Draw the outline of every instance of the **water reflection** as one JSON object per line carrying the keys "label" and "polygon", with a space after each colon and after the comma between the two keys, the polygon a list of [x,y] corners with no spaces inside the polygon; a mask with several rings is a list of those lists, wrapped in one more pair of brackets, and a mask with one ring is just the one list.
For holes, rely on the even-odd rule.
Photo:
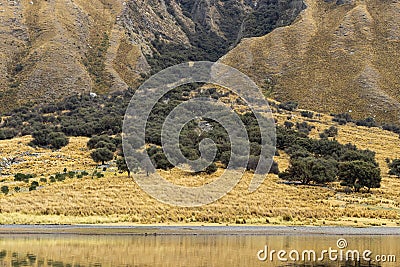
{"label": "water reflection", "polygon": [[[375,264],[348,262],[324,262],[320,264],[301,263],[291,264],[274,261],[259,261],[256,253],[266,245],[275,250],[283,249],[287,251],[293,249],[300,250],[311,249],[317,251],[331,247],[336,248],[337,236],[313,236],[301,235],[297,236],[227,235],[155,235],[142,236],[120,235],[64,235],[0,235],[0,266],[69,266],[73,267],[84,266],[220,266],[224,267],[241,266],[252,267],[256,266],[303,267],[336,267],[399,266],[395,263]],[[377,254],[391,254],[396,255],[400,258],[400,236],[354,236],[346,238],[350,249],[370,250]]]}

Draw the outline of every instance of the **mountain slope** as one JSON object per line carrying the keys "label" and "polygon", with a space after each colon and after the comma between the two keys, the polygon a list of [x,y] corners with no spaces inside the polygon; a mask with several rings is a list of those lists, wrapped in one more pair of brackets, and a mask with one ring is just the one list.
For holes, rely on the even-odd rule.
{"label": "mountain slope", "polygon": [[149,71],[155,72],[168,66],[190,60],[216,60],[223,55],[244,36],[264,35],[277,27],[290,24],[303,8],[302,0],[281,0],[277,1],[263,0],[256,2],[252,1],[182,0],[164,0],[160,1],[146,0],[137,1],[109,0],[70,0],[64,1],[18,0],[0,2],[0,110],[4,111],[27,102],[50,102],[68,95],[92,91],[99,93],[125,89],[129,86],[135,87]]}
{"label": "mountain slope", "polygon": [[400,1],[377,1],[373,0],[357,1],[330,1],[306,0],[307,7],[292,25],[276,29],[269,34],[258,38],[245,39],[234,49],[221,59],[221,61],[238,68],[254,78],[260,86],[266,87],[266,81],[273,81],[274,97],[281,101],[290,100],[296,100],[303,107],[325,112],[352,112],[354,117],[375,117],[381,121],[399,122],[400,102],[400,56]]}
{"label": "mountain slope", "polygon": [[[39,1],[7,1],[0,6],[1,32],[0,56],[2,60],[0,66],[0,105],[3,110],[15,106],[18,102],[35,101],[33,102],[48,101],[79,92],[87,92],[91,91],[102,92],[126,88],[130,85],[139,77],[139,73],[146,71],[147,66],[138,46],[128,43],[123,29],[116,22],[123,9],[122,2],[113,0],[101,1],[96,0],[88,1],[77,0],[61,1]],[[133,77],[128,80],[126,76]]]}

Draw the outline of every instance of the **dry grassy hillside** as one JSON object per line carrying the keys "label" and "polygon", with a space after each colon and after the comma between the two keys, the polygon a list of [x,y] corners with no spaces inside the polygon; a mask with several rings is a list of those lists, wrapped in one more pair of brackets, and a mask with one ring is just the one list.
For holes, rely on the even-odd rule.
{"label": "dry grassy hillside", "polygon": [[0,1],[0,5],[0,70],[0,110],[4,110],[15,106],[18,102],[51,100],[75,93],[79,93],[92,91],[99,92],[124,89],[129,85],[134,85],[139,77],[139,73],[147,71],[145,60],[138,47],[127,41],[127,37],[123,29],[117,22],[124,9],[123,2],[118,0],[101,1],[97,0],[84,1],[80,0],[58,1],[26,0]]}
{"label": "dry grassy hillside", "polygon": [[[290,24],[303,8],[302,0],[284,0],[272,3],[266,0],[258,1],[256,5],[251,1],[210,1],[196,0],[192,1],[176,0],[167,1],[137,0],[71,0],[61,1],[39,0],[0,0],[0,111],[10,110],[15,107],[30,101],[36,102],[53,101],[68,95],[92,91],[98,93],[125,89],[129,86],[135,87],[150,70],[155,72],[169,66],[191,60],[207,60],[214,61],[227,52],[243,36],[256,36],[264,34],[279,26]],[[243,21],[251,15],[254,21]]]}
{"label": "dry grassy hillside", "polygon": [[[400,179],[388,176],[385,158],[397,158],[400,154],[400,139],[393,133],[376,128],[357,127],[351,124],[339,127],[338,140],[343,143],[351,142],[362,148],[375,150],[382,170],[383,181],[380,189],[374,189],[369,193],[359,193],[345,194],[334,185],[325,188],[313,186],[298,186],[283,184],[276,175],[269,174],[264,182],[256,192],[250,194],[247,189],[252,176],[247,172],[238,185],[226,196],[212,204],[196,208],[181,208],[162,204],[150,197],[136,185],[133,179],[119,173],[113,164],[104,172],[105,178],[90,177],[67,179],[62,182],[41,182],[37,191],[26,191],[28,185],[23,182],[14,182],[12,174],[19,172],[37,174],[36,180],[49,176],[64,169],[80,171],[87,170],[90,174],[97,168],[90,158],[86,146],[87,138],[71,138],[70,144],[59,151],[53,151],[42,149],[36,150],[27,146],[30,137],[17,138],[9,141],[0,141],[0,157],[18,157],[20,162],[4,169],[1,184],[9,186],[11,190],[8,195],[0,194],[0,223],[189,223],[221,223],[225,224],[246,223],[258,223],[304,225],[345,225],[356,226],[389,225],[400,225],[400,198],[399,193]],[[177,184],[196,186],[209,182],[213,177],[202,175],[188,176],[177,170],[160,172],[165,178]],[[308,122],[316,126],[309,135],[317,137],[319,132],[333,124],[330,116],[324,115],[316,121]],[[293,115],[292,121],[304,121],[297,111],[293,114],[276,114],[279,123],[283,123],[288,115]],[[276,159],[282,172],[288,165],[288,156],[283,151]],[[18,193],[13,190],[17,185],[24,190]],[[221,168],[214,176],[222,173]]]}
{"label": "dry grassy hillside", "polygon": [[222,58],[222,62],[238,68],[256,80],[260,86],[265,86],[266,78],[271,78],[274,83],[274,96],[279,100],[295,100],[299,102],[301,107],[326,112],[333,112],[338,113],[352,110],[354,117],[363,118],[370,116],[376,117],[382,121],[398,122],[400,107],[399,98],[400,82],[400,15],[400,1],[355,0],[347,1],[333,1],[305,0],[307,7],[292,25],[276,29],[268,35],[262,37],[245,39],[235,48]]}

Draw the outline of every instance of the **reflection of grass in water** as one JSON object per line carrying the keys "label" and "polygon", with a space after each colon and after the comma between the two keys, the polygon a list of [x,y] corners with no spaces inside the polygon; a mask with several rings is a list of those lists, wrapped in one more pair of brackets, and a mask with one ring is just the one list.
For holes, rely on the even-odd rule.
{"label": "reflection of grass in water", "polygon": [[[48,259],[49,260],[40,259],[37,255],[30,253],[24,254],[20,254],[17,252],[13,252],[10,254],[11,258],[7,260],[6,261],[7,252],[6,250],[2,250],[1,252],[0,250],[0,265],[3,266],[11,266],[15,267],[24,266],[45,266],[45,262],[47,267],[48,266],[59,267],[69,266],[73,266],[77,267],[82,266],[78,263],[66,263],[62,261],[55,261]],[[95,266],[101,266],[101,264],[95,264]]]}
{"label": "reflection of grass in water", "polygon": [[[25,266],[42,266],[46,263],[47,266],[59,267],[70,266],[81,266],[80,263],[66,263],[62,261],[54,261],[50,259],[46,260],[40,258],[36,255],[31,253],[24,254],[22,255],[16,252],[11,253],[11,257],[10,261],[5,260],[7,253],[5,249],[0,252],[0,264],[3,266],[11,266],[9,264],[14,267]],[[281,267],[339,267],[377,267],[382,266],[371,263],[363,262],[348,261],[346,262],[338,263],[341,265],[333,264],[329,264],[325,263],[315,264],[301,263],[303,264],[295,263],[291,263],[278,266]],[[95,263],[94,266],[101,266],[101,263]]]}

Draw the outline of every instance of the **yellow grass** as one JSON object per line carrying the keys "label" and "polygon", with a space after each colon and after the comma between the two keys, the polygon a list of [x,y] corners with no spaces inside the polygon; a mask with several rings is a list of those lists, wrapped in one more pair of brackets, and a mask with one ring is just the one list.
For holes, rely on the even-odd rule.
{"label": "yellow grass", "polygon": [[[69,145],[59,151],[52,151],[44,149],[34,149],[28,146],[31,137],[24,137],[6,141],[0,141],[0,158],[16,156],[26,151],[37,152],[38,156],[23,156],[25,161],[3,170],[3,180],[0,185],[8,185],[12,191],[8,196],[0,195],[0,223],[162,223],[208,223],[231,224],[242,223],[253,224],[306,225],[334,225],[365,226],[378,225],[395,226],[400,224],[400,179],[388,176],[385,158],[397,158],[400,154],[400,140],[395,134],[375,128],[358,127],[349,124],[339,127],[338,141],[343,143],[352,142],[360,148],[374,150],[382,171],[383,180],[381,189],[374,189],[368,194],[346,194],[334,190],[339,186],[335,184],[328,188],[309,186],[297,186],[282,184],[276,175],[269,174],[258,190],[253,193],[248,192],[248,186],[253,174],[247,172],[237,186],[223,198],[209,205],[193,208],[182,208],[160,203],[142,191],[132,178],[128,178],[126,173],[120,174],[113,163],[107,170],[104,178],[93,178],[89,176],[79,179],[75,178],[53,183],[40,183],[42,187],[36,191],[15,193],[12,189],[16,186],[27,187],[23,182],[13,182],[13,174],[20,172],[37,174],[36,180],[64,170],[85,170],[92,173],[96,166],[91,160],[86,146],[87,138],[71,138]],[[213,176],[188,174],[180,170],[159,171],[166,179],[180,185],[199,186],[210,182],[221,173],[221,169]],[[317,127],[310,134],[315,137],[324,129],[333,124],[330,116],[323,115],[320,122],[309,122]],[[281,150],[279,156],[275,158],[279,165],[281,171],[287,168],[289,157]],[[282,123],[289,114],[277,114],[278,121]],[[294,113],[293,121],[303,121],[298,113]]]}
{"label": "yellow grass", "polygon": [[327,1],[311,0],[305,0],[306,8],[291,25],[279,28],[264,36],[244,39],[233,49],[221,58],[222,62],[239,69],[257,82],[259,86],[264,86],[266,77],[272,77],[276,83],[273,90],[274,98],[282,101],[295,100],[299,102],[301,107],[327,112],[339,113],[351,110],[356,118],[364,118],[368,116],[375,116],[382,121],[392,122],[398,120],[400,107],[398,91],[399,77],[399,66],[398,53],[400,46],[398,29],[395,25],[398,17],[399,3],[395,1],[380,1],[374,0],[354,1],[350,4],[340,5]]}

